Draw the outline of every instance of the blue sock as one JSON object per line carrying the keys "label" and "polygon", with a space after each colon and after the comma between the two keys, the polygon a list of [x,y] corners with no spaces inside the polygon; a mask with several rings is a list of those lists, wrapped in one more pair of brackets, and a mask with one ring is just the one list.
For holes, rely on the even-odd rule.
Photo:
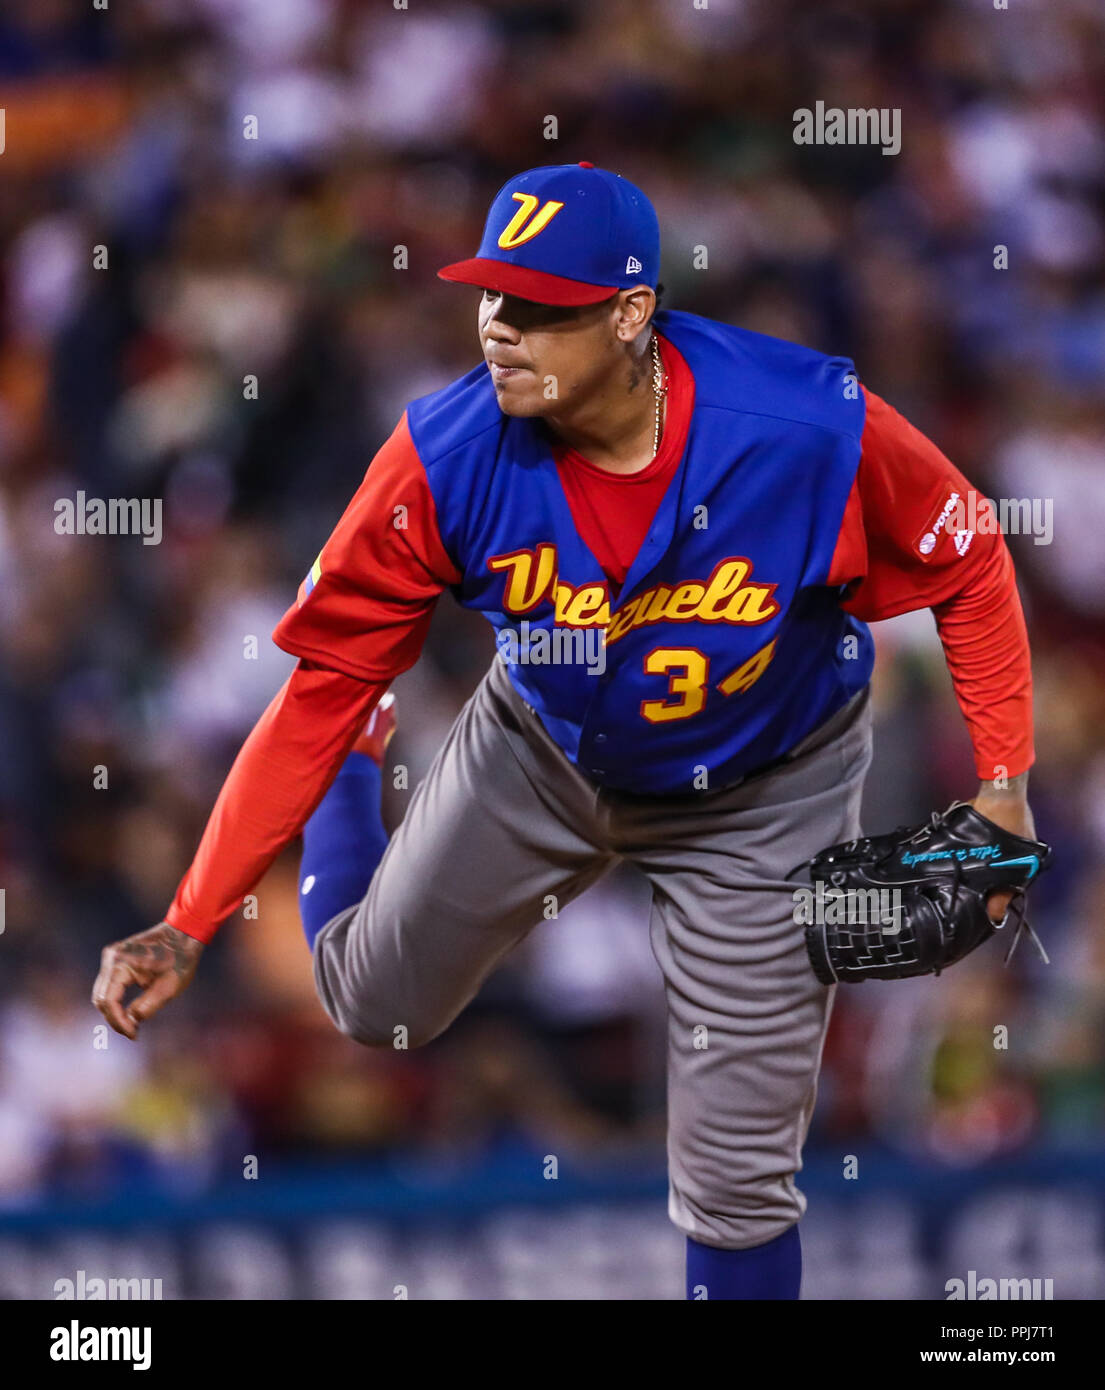
{"label": "blue sock", "polygon": [[796,1223],[777,1237],[759,1246],[743,1249],[721,1249],[703,1245],[687,1237],[687,1298],[717,1300],[796,1300],[799,1296],[802,1268],[800,1239]]}
{"label": "blue sock", "polygon": [[370,756],[351,752],[322,801],[304,827],[300,879],[300,913],[307,941],[312,950],[319,930],[338,913],[362,899],[389,841],[380,815],[381,769]]}

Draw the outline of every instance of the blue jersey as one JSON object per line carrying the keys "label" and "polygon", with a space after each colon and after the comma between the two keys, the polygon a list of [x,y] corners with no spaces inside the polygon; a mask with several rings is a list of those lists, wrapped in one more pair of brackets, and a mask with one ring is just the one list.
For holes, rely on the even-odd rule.
{"label": "blue jersey", "polygon": [[851,362],[690,314],[660,311],[655,326],[681,353],[695,378],[695,403],[683,458],[616,598],[574,522],[543,427],[534,420],[504,416],[485,365],[409,406],[408,430],[432,496],[441,543],[455,571],[450,587],[461,605],[482,612],[496,630],[500,656],[509,662],[512,682],[571,761],[595,784],[642,794],[685,794],[697,788],[717,789],[778,759],[849,701],[870,679],[874,650],[867,626],[841,610],[839,590],[826,583],[860,456],[865,403]]}

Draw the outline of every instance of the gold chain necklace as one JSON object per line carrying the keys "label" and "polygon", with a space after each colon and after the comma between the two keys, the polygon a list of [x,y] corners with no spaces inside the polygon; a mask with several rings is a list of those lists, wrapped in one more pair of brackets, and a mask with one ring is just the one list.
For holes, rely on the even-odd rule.
{"label": "gold chain necklace", "polygon": [[653,458],[658,453],[661,429],[662,404],[668,390],[668,386],[663,369],[656,332],[654,330],[651,337],[651,345],[653,368],[653,387],[655,398],[655,419],[653,453]]}

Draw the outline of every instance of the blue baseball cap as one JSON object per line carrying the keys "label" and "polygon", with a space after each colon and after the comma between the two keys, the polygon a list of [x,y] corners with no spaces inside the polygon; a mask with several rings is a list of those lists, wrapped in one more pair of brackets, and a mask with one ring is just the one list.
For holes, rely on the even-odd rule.
{"label": "blue baseball cap", "polygon": [[655,289],[659,277],[660,237],[656,211],[643,192],[621,176],[582,160],[579,164],[537,167],[515,176],[502,187],[491,206],[477,255],[438,270],[440,279],[468,284],[545,304],[577,306],[601,302],[620,289],[642,284]]}

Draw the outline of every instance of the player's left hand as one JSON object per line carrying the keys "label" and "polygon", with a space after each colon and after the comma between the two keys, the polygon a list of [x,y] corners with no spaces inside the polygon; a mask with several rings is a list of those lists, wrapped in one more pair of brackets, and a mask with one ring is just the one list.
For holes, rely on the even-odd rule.
{"label": "player's left hand", "polygon": [[[1021,902],[1029,886],[1051,864],[1052,847],[1035,839],[1031,814],[1019,794],[1024,784],[1008,800],[980,793],[978,803],[956,802],[945,813],[934,813],[927,824],[900,827],[887,834],[860,838],[827,848],[809,861],[809,873],[817,888],[844,900],[845,912],[823,913],[805,927],[806,947],[814,973],[825,984],[937,974],[970,954],[1008,924],[1008,963],[1022,934],[1028,934],[1046,963],[1046,952],[1028,923]],[[848,893],[869,894],[871,890],[898,892],[898,902],[874,912],[849,904]]]}
{"label": "player's left hand", "polygon": [[[990,783],[983,783],[978,794],[970,804],[981,814],[1002,828],[1026,839],[1037,839],[1033,816],[1027,801],[1026,788],[1015,785],[1018,779],[1014,779],[1014,784],[1005,789],[997,789]],[[1014,895],[1010,893],[992,893],[987,899],[987,909],[992,920],[1001,922]]]}

